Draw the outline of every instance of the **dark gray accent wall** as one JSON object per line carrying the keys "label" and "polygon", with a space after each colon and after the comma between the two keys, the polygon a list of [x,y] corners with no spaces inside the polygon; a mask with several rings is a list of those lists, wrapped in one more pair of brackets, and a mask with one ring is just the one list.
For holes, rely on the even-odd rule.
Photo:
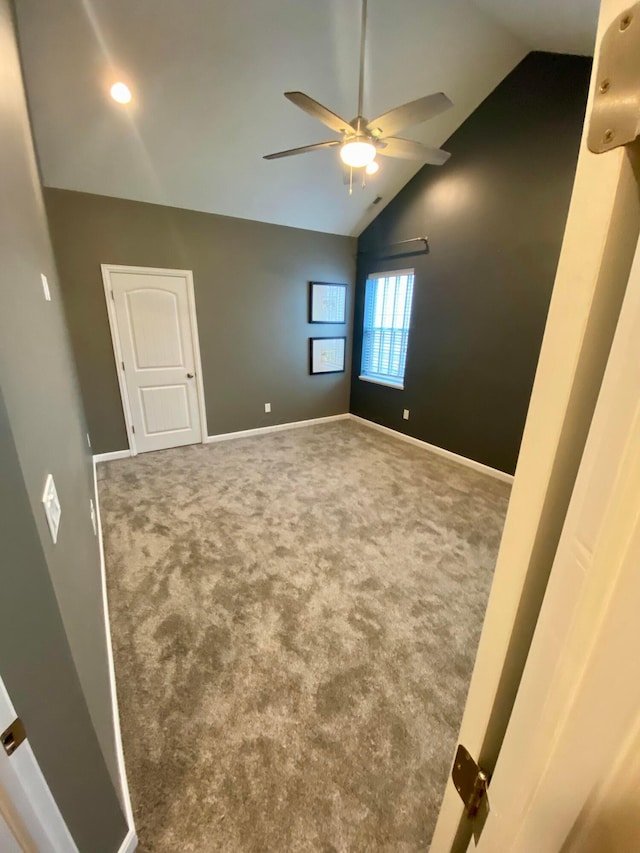
{"label": "dark gray accent wall", "polygon": [[[445,167],[424,167],[364,231],[359,240],[351,405],[351,412],[510,474],[515,470],[571,195],[584,116],[591,62],[587,58],[531,52],[443,146],[453,154]],[[404,392],[358,380],[361,357],[364,284],[368,273],[415,268],[414,302]],[[425,235],[429,237],[431,254],[389,259],[385,247],[391,242]],[[410,410],[409,422],[401,419],[404,407]]]}
{"label": "dark gray accent wall", "polygon": [[[24,663],[21,681],[7,673],[8,689],[17,688],[14,700],[20,713],[25,705],[37,732],[35,753],[47,765],[50,784],[67,808],[66,815],[80,836],[94,840],[83,849],[113,850],[126,833],[114,788],[118,780],[102,600],[99,553],[90,518],[89,501],[93,494],[91,459],[85,436],[86,429],[55,271],[28,117],[10,3],[0,0],[0,383],[15,449],[5,424],[2,435],[3,550],[2,561],[3,602],[1,620],[7,643],[1,654],[14,656],[11,672]],[[54,475],[63,510],[57,545],[53,545],[40,501],[47,473]],[[14,541],[5,513],[22,499],[13,458],[16,452],[32,516],[25,520]],[[65,747],[74,731],[58,736],[57,723],[67,714],[69,727],[78,723],[78,746],[86,745],[85,753]],[[63,688],[73,683],[69,647],[87,705],[75,687]],[[44,302],[40,273],[48,275],[53,301]],[[52,582],[69,645],[64,641],[51,593]],[[49,661],[61,678],[60,687],[43,675]],[[33,617],[32,608],[43,615],[42,627]],[[34,556],[26,563],[20,551]],[[102,753],[94,748],[96,736]]]}
{"label": "dark gray accent wall", "polygon": [[[193,270],[193,276],[209,435],[348,412],[350,390],[350,363],[345,373],[310,377],[308,365],[308,337],[315,335],[350,334],[356,246],[355,239],[151,204],[56,189],[45,188],[45,200],[92,441],[97,453],[128,448],[100,269],[102,263]],[[349,283],[349,323],[345,326],[308,325],[308,282],[312,280]],[[272,414],[264,414],[264,402],[272,403]]]}
{"label": "dark gray accent wall", "polygon": [[0,538],[2,544],[2,617],[0,621],[0,674],[18,714],[24,721],[30,743],[60,809],[80,851],[115,853],[122,843],[126,828],[77,676],[23,479],[3,397],[0,390]]}

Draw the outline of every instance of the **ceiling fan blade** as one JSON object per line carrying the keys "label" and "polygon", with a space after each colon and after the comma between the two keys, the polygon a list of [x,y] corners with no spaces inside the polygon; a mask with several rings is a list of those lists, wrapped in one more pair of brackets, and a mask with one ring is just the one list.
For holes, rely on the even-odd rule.
{"label": "ceiling fan blade", "polygon": [[337,146],[342,144],[340,140],[332,140],[287,150],[264,156],[263,159],[270,160],[292,156],[309,152],[315,150]]}
{"label": "ceiling fan blade", "polygon": [[347,132],[353,132],[349,122],[343,119],[304,93],[295,91],[284,93],[286,98],[313,117],[317,119],[334,131],[340,133]]}
{"label": "ceiling fan blade", "polygon": [[454,105],[445,94],[440,92],[420,98],[393,109],[372,120],[368,123],[367,128],[370,132],[379,137],[385,137],[403,129],[424,122]]}
{"label": "ceiling fan blade", "polygon": [[379,143],[378,152],[380,155],[405,159],[418,160],[430,165],[442,165],[451,157],[450,153],[440,149],[433,148],[426,146],[419,142],[395,137],[390,137],[383,140]]}

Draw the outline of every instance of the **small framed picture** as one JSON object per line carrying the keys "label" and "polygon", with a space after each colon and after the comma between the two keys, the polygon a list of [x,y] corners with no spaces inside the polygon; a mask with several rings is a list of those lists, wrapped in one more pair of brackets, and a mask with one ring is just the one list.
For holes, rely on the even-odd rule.
{"label": "small framed picture", "polygon": [[346,324],[346,313],[347,285],[317,282],[310,282],[309,297],[309,322],[321,324]]}
{"label": "small framed picture", "polygon": [[310,339],[310,374],[337,373],[345,372],[345,359],[346,337],[316,337]]}

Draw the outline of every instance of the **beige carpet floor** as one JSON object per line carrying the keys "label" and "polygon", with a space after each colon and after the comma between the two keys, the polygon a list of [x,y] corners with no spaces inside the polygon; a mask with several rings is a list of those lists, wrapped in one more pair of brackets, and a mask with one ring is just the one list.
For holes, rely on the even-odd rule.
{"label": "beige carpet floor", "polygon": [[239,853],[382,851],[427,851],[452,756],[477,646],[509,494],[509,486],[357,424],[344,421],[250,438],[153,453],[98,466],[115,658],[126,760],[141,850],[150,853],[185,851]]}

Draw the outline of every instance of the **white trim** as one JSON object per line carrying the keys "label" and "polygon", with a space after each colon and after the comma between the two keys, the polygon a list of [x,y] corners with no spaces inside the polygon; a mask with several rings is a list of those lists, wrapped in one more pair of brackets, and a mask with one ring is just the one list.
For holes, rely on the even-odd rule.
{"label": "white trim", "polygon": [[101,462],[111,461],[119,459],[128,458],[132,455],[131,450],[125,450],[115,451],[97,454],[94,455],[93,458],[94,463]]}
{"label": "white trim", "polygon": [[135,456],[137,452],[134,435],[132,431],[132,416],[129,403],[129,399],[125,376],[122,367],[123,361],[118,333],[117,320],[115,313],[115,304],[111,296],[110,272],[116,268],[105,264],[101,264],[101,271],[108,317],[108,321],[111,337],[116,371],[122,404],[126,430],[130,451],[130,455]]}
{"label": "white trim", "polygon": [[109,610],[106,583],[106,571],[98,489],[96,465],[97,457],[93,457],[93,469],[94,493],[101,577],[101,589],[105,629],[105,634],[112,709],[114,739],[120,784],[121,804],[123,805],[129,830],[120,849],[120,853],[128,853],[135,850],[137,846],[137,838],[126,772],[125,760],[121,733],[119,709],[117,697],[116,680],[110,626]]}
{"label": "white trim", "polygon": [[206,443],[213,443],[221,441],[230,440],[276,432],[284,431],[290,429],[306,427],[317,424],[350,419],[350,413],[341,414],[317,418],[294,422],[285,423],[221,434],[206,437]]}
{"label": "white trim", "polygon": [[374,384],[381,385],[399,390],[404,390],[404,384],[400,384],[390,381],[376,378],[372,376],[362,375],[358,376],[358,380],[369,382]]}
{"label": "white trim", "polygon": [[111,291],[110,274],[114,272],[125,272],[135,274],[172,276],[186,280],[187,300],[191,333],[198,405],[202,443],[206,443],[208,436],[205,399],[194,289],[193,274],[191,270],[168,269],[108,264],[101,264],[101,268],[109,323],[114,353],[115,362],[131,456],[137,455],[135,436],[131,428],[133,422],[130,407],[125,374],[121,367],[123,360],[121,352],[114,300],[110,298]]}
{"label": "white trim", "polygon": [[138,840],[137,835],[134,828],[130,828],[122,843],[121,847],[119,848],[118,853],[133,853],[137,848],[138,844]]}
{"label": "white trim", "polygon": [[367,275],[366,281],[373,279],[397,277],[402,276],[415,275],[415,268],[408,268],[403,270],[394,270],[386,272],[373,272]]}
{"label": "white trim", "polygon": [[[72,837],[29,743],[27,731],[27,738],[10,758],[0,749],[0,786],[9,798],[10,805],[20,819],[20,823],[30,837],[22,840],[31,842],[30,848],[55,853],[78,853],[78,849]],[[17,714],[4,684],[0,678],[0,730],[4,730],[15,718]]]}
{"label": "white trim", "polygon": [[350,413],[336,415],[274,425],[209,436],[205,443],[212,443],[240,438],[255,436],[341,420],[352,420],[418,447],[432,452],[447,459],[493,477],[509,484],[513,483],[513,476],[471,459],[462,456],[400,432],[365,419]]}
{"label": "white trim", "polygon": [[355,415],[351,413],[350,418],[359,423],[416,446],[434,453],[447,459],[493,477],[509,484],[513,483],[513,476],[507,473],[421,440]]}
{"label": "white trim", "polygon": [[189,309],[189,317],[192,334],[192,342],[194,363],[201,431],[201,443],[205,443],[208,434],[205,397],[204,392],[203,375],[199,342],[199,334],[197,320],[193,275],[192,271],[186,270],[182,272],[186,275],[187,285],[187,297]]}

